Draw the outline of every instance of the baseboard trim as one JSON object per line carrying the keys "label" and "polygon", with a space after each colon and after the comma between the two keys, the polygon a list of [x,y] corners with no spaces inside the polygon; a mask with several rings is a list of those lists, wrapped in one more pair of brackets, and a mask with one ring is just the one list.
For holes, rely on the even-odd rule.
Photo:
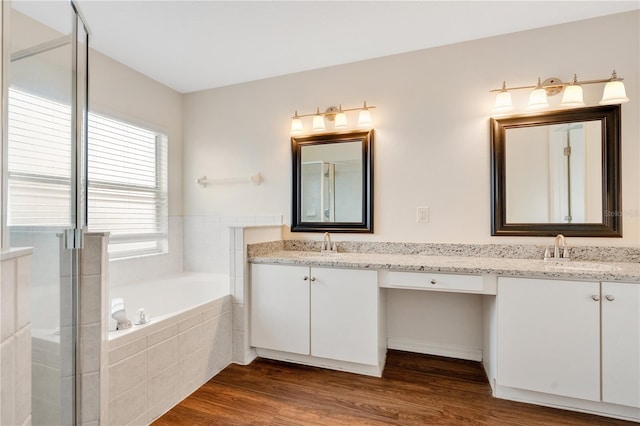
{"label": "baseboard trim", "polygon": [[260,348],[255,348],[259,357],[307,365],[324,368],[372,376],[377,377],[381,377],[384,364],[373,365],[359,364],[350,362],[340,361],[306,355],[290,353]]}
{"label": "baseboard trim", "polygon": [[494,391],[494,396],[498,398],[567,410],[620,419],[640,423],[640,408],[619,405],[602,402],[584,400],[568,397],[537,392],[497,385]]}
{"label": "baseboard trim", "polygon": [[482,350],[474,348],[462,347],[446,345],[440,345],[407,339],[391,338],[387,338],[387,347],[390,349],[401,350],[411,352],[455,358],[476,361],[482,361]]}

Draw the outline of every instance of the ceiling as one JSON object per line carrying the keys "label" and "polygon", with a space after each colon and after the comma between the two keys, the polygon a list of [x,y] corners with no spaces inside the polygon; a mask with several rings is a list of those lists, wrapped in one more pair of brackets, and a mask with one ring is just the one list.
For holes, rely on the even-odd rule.
{"label": "ceiling", "polygon": [[640,1],[170,1],[117,1],[76,0],[91,30],[91,47],[182,93],[196,91],[443,45],[638,9]]}

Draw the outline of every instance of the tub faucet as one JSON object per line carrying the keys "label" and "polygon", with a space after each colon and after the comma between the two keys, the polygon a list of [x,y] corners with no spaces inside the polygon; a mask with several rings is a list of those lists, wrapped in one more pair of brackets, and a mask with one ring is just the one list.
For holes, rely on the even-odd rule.
{"label": "tub faucet", "polygon": [[329,232],[325,232],[323,239],[323,241],[321,247],[321,252],[337,252],[337,247],[336,242],[332,244],[330,234]]}
{"label": "tub faucet", "polygon": [[113,298],[111,304],[111,316],[117,321],[116,330],[120,330],[127,329],[132,327],[132,323],[127,317],[124,304],[124,300],[121,298]]}

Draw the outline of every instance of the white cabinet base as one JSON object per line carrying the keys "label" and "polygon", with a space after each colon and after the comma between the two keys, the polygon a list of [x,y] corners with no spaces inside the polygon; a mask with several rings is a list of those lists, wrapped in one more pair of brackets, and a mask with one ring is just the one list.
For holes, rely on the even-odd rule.
{"label": "white cabinet base", "polygon": [[306,355],[285,352],[259,348],[255,348],[259,357],[294,363],[335,370],[377,377],[381,377],[386,360],[386,352],[381,354],[379,365],[368,365],[334,360]]}
{"label": "white cabinet base", "polygon": [[521,402],[530,403],[555,408],[586,413],[631,421],[640,422],[640,408],[631,407],[594,401],[590,401],[531,391],[513,388],[498,385],[493,388],[493,396],[498,398]]}

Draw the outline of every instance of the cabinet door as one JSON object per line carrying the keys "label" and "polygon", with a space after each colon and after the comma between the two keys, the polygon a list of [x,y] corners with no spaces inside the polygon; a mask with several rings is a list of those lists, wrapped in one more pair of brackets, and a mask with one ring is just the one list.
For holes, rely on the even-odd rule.
{"label": "cabinet door", "polygon": [[636,407],[640,407],[640,284],[602,282],[602,399],[606,402]]}
{"label": "cabinet door", "polygon": [[302,354],[309,354],[310,306],[309,267],[253,264],[251,270],[251,345],[256,347]]}
{"label": "cabinet door", "polygon": [[318,268],[312,268],[311,274],[315,279],[311,284],[311,354],[320,357],[371,365],[378,365],[378,288],[376,271]]}
{"label": "cabinet door", "polygon": [[500,277],[498,281],[498,335],[497,380],[500,385],[596,401],[600,401],[600,320],[600,283],[536,279],[510,278]]}

